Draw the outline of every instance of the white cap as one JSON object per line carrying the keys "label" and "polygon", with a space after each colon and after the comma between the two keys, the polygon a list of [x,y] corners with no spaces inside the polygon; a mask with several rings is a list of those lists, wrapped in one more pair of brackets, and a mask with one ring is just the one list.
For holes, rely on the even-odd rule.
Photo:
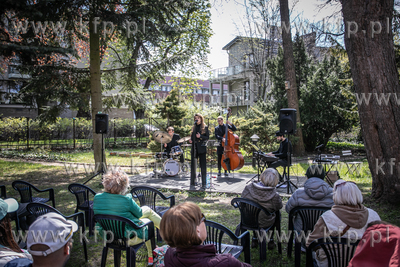
{"label": "white cap", "polygon": [[[28,250],[31,255],[40,256],[46,256],[62,248],[71,238],[74,232],[76,232],[78,228],[77,224],[73,221],[67,220],[59,214],[52,212],[43,215],[37,218],[31,225],[28,232],[27,239],[27,246]],[[46,245],[50,248],[45,251],[41,251],[31,250],[31,246],[36,244],[41,244]]]}

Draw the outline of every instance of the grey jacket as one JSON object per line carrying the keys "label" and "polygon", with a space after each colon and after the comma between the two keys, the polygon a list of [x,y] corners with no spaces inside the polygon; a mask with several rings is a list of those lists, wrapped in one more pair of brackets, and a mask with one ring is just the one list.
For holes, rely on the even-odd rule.
{"label": "grey jacket", "polygon": [[[270,212],[274,212],[280,210],[283,206],[281,198],[277,192],[275,187],[268,187],[264,186],[261,182],[253,182],[245,187],[243,191],[241,196],[256,202],[266,209]],[[274,223],[275,217],[275,213],[271,216],[267,216],[264,212],[261,212],[259,216],[259,223],[261,227],[266,228],[270,226]]]}
{"label": "grey jacket", "polygon": [[[285,207],[286,212],[289,213],[294,208],[299,206],[308,207],[312,206],[325,207],[331,207],[334,205],[333,198],[333,191],[331,187],[325,182],[319,178],[309,178],[305,183],[303,188],[300,188],[295,191],[288,201]],[[295,221],[294,226],[296,230],[301,230],[302,227],[301,222],[298,217]]]}

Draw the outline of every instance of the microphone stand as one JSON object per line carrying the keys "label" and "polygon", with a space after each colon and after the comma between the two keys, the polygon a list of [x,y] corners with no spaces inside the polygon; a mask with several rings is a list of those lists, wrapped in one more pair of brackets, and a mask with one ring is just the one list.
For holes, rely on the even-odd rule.
{"label": "microphone stand", "polygon": [[[196,148],[196,135],[194,132],[195,128],[194,130],[193,128],[192,136],[193,136],[192,145],[192,165],[193,165],[191,169],[191,180],[192,180],[193,174],[192,172],[194,172],[194,177],[193,182],[195,187],[196,183],[197,175],[197,165]],[[197,123],[197,121],[195,121],[194,126],[194,128],[196,127]],[[194,134],[194,137],[193,135]]]}

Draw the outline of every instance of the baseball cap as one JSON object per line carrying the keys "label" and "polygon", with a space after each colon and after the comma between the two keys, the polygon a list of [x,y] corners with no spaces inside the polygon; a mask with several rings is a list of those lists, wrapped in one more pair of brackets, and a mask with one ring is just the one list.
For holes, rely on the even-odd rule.
{"label": "baseball cap", "polygon": [[284,136],[284,134],[282,132],[278,131],[275,133],[275,136]]}
{"label": "baseball cap", "polygon": [[7,198],[9,199],[0,199],[0,220],[2,220],[7,214],[8,213],[17,211],[19,206],[17,201],[16,200],[12,198]]}
{"label": "baseball cap", "polygon": [[[62,248],[71,238],[74,232],[76,232],[78,228],[77,224],[73,221],[65,219],[62,215],[52,212],[50,212],[39,217],[33,222],[29,228],[27,239],[27,246],[28,250],[31,255],[40,256],[46,256]],[[45,251],[40,251],[32,250],[31,247],[36,244],[41,244],[46,245],[50,248]]]}

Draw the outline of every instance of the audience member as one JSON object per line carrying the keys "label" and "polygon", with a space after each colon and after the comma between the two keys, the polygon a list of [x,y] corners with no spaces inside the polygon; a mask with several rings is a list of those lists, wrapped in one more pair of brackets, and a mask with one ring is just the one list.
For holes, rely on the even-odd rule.
{"label": "audience member", "polygon": [[[354,182],[339,180],[335,182],[333,192],[333,200],[335,205],[328,211],[321,215],[315,226],[314,230],[309,237],[306,245],[308,246],[313,241],[320,238],[327,237],[326,235],[335,236],[339,236],[353,240],[360,239],[364,233],[369,222],[380,220],[379,215],[374,211],[362,205],[363,200],[362,193]],[[319,266],[328,266],[328,264],[325,253],[320,249],[316,251],[316,260]]]}
{"label": "audience member", "polygon": [[221,267],[225,266],[230,267],[248,267],[252,265],[240,262],[230,254],[216,254],[216,247],[212,244],[206,245],[202,245],[207,237],[207,233],[205,223],[206,219],[197,205],[191,202],[185,202],[169,209],[163,216],[160,227],[160,232],[162,237],[170,247],[167,251],[164,259],[166,267],[184,267],[188,266],[195,267],[211,267],[216,266]]}
{"label": "audience member", "polygon": [[349,267],[370,267],[383,266],[396,267],[400,266],[400,228],[382,221],[376,221],[371,223],[370,223],[361,240],[357,247],[354,255],[348,266]]}
{"label": "audience member", "polygon": [[[130,193],[126,194],[128,188],[129,182],[128,176],[121,170],[107,172],[103,177],[103,184],[105,192],[101,193],[95,195],[93,205],[94,214],[102,214],[115,215],[127,218],[131,220],[138,225],[142,225],[150,220],[154,223],[155,227],[159,228],[161,219],[159,215],[147,206],[139,207],[133,199]],[[134,245],[140,243],[144,237],[142,230],[136,230],[131,227],[127,226],[127,230],[131,233],[129,245]],[[148,252],[148,264],[152,266],[153,262],[152,248],[150,240],[147,240],[146,245]],[[103,231],[98,223],[97,226],[101,233]],[[145,237],[147,238],[148,231],[146,227],[145,232]]]}
{"label": "audience member", "polygon": [[0,267],[2,267],[10,261],[17,258],[23,258],[32,259],[31,255],[26,251],[20,249],[13,236],[12,231],[11,225],[8,213],[17,211],[18,207],[18,202],[14,199],[10,198],[4,200],[0,198]]}
{"label": "audience member", "polygon": [[[261,182],[254,182],[246,186],[242,193],[242,197],[256,202],[273,214],[272,215],[268,215],[263,212],[259,213],[259,224],[263,229],[268,228],[274,224],[275,220],[275,211],[279,211],[283,206],[281,197],[279,195],[276,190],[276,186],[279,180],[279,174],[276,169],[268,168],[260,176]],[[268,248],[273,250],[274,246],[273,236],[271,236],[271,239],[268,244]],[[257,247],[257,240],[254,236],[252,242],[252,247]]]}
{"label": "audience member", "polygon": [[[308,178],[303,187],[296,190],[289,199],[285,207],[286,212],[289,214],[291,210],[297,207],[326,207],[330,208],[334,205],[333,198],[333,191],[331,187],[324,180],[325,175],[325,171],[322,165],[317,166],[313,165],[308,168],[306,172],[306,177]],[[301,231],[303,227],[301,218],[296,216],[294,223],[294,230]]]}
{"label": "audience member", "polygon": [[72,239],[73,233],[77,231],[78,227],[74,221],[64,219],[64,217],[57,213],[51,212],[38,217],[30,226],[27,236],[27,244],[28,250],[31,254],[33,259],[33,263],[28,261],[25,259],[16,259],[8,263],[5,267],[64,267],[70,257],[72,246]]}

